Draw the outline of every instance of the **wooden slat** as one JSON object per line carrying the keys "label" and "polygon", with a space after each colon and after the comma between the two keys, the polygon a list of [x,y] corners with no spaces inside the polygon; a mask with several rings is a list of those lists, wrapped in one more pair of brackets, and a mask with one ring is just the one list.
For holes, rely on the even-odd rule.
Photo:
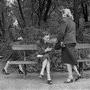
{"label": "wooden slat", "polygon": [[36,64],[38,62],[30,61],[9,61],[9,64]]}
{"label": "wooden slat", "polygon": [[35,44],[31,44],[29,45],[12,45],[12,49],[15,50],[38,50],[38,46]]}
{"label": "wooden slat", "polygon": [[78,62],[90,62],[90,59],[79,59]]}
{"label": "wooden slat", "polygon": [[75,48],[77,49],[81,49],[90,48],[90,44],[77,44]]}
{"label": "wooden slat", "polygon": [[[39,49],[37,45],[35,44],[32,44],[28,45],[12,45],[12,49],[15,50],[38,50]],[[90,44],[77,44],[75,48],[78,49],[90,48]]]}

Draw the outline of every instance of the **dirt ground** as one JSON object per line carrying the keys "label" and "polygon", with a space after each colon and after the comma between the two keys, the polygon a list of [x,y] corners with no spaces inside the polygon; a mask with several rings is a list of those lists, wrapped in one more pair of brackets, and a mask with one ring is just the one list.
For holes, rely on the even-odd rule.
{"label": "dirt ground", "polygon": [[[52,85],[48,85],[46,82],[46,78],[42,79],[44,80],[39,79],[39,73],[28,73],[28,74],[25,79],[23,76],[23,75],[18,74],[16,71],[11,73],[11,74],[7,76],[8,75],[3,75],[1,72],[0,77],[0,90],[90,90],[90,69],[89,71],[85,71],[84,74],[84,78],[81,79],[76,82],[71,83],[69,84],[65,84],[64,81],[65,81],[67,77],[67,73],[65,72],[52,72],[51,76],[52,76],[53,83]],[[75,76],[75,73],[74,74]]]}

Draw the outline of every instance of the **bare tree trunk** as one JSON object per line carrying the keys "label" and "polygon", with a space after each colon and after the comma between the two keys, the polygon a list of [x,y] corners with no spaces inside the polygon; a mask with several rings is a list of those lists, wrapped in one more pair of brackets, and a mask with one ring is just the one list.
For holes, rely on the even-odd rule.
{"label": "bare tree trunk", "polygon": [[2,36],[4,39],[5,29],[5,22],[4,13],[2,11]]}
{"label": "bare tree trunk", "polygon": [[74,13],[74,20],[76,24],[76,28],[80,27],[79,26],[79,18],[77,10],[78,10],[78,0],[74,0],[74,9],[73,7]]}
{"label": "bare tree trunk", "polygon": [[81,2],[81,4],[82,8],[85,21],[86,22],[88,22],[88,16],[87,5],[84,1],[83,3],[83,0]]}
{"label": "bare tree trunk", "polygon": [[26,25],[25,20],[22,9],[20,2],[20,0],[17,0],[18,4],[21,17],[23,21],[23,26],[21,27],[25,27]]}
{"label": "bare tree trunk", "polygon": [[0,34],[2,38],[3,39],[4,39],[5,29],[5,24],[4,11],[4,0],[1,0],[0,3],[2,4],[1,8],[1,12],[0,15],[1,13],[0,17],[1,15],[0,22]]}
{"label": "bare tree trunk", "polygon": [[44,21],[46,22],[49,10],[50,9],[52,0],[47,0],[46,10],[44,14]]}
{"label": "bare tree trunk", "polygon": [[42,18],[43,11],[45,7],[45,2],[46,0],[41,1],[43,0],[39,0],[39,4],[38,17],[39,19],[38,24],[40,27],[40,22]]}
{"label": "bare tree trunk", "polygon": [[33,24],[34,20],[33,16],[34,10],[33,5],[34,7],[34,2],[35,1],[31,0],[31,4],[32,12],[31,14],[32,26],[34,23]]}

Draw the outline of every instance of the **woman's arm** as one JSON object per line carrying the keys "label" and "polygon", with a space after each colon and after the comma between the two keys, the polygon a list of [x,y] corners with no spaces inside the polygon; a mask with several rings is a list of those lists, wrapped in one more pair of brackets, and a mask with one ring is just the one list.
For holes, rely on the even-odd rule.
{"label": "woman's arm", "polygon": [[66,24],[63,20],[60,24],[60,27],[58,28],[57,41],[59,42],[63,42],[63,40],[64,38],[67,25],[67,22]]}
{"label": "woman's arm", "polygon": [[54,38],[50,39],[46,42],[48,43],[52,43],[53,44],[57,42],[57,38]]}

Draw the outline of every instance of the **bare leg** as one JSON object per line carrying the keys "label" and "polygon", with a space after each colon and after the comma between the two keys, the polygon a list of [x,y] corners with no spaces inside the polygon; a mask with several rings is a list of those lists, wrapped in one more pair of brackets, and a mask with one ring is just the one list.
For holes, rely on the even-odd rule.
{"label": "bare leg", "polygon": [[75,64],[73,67],[73,68],[79,77],[80,76],[81,76]]}
{"label": "bare leg", "polygon": [[24,71],[21,64],[19,64],[19,70],[23,72],[24,74]]}
{"label": "bare leg", "polygon": [[9,66],[9,62],[8,60],[4,68],[4,69],[7,74],[7,69]]}
{"label": "bare leg", "polygon": [[73,67],[69,64],[65,64],[67,65],[68,75],[68,79],[73,79],[72,68]]}
{"label": "bare leg", "polygon": [[81,77],[81,75],[77,69],[77,68],[74,64],[73,68],[77,74],[78,75],[76,79],[75,77],[75,81],[79,80]]}
{"label": "bare leg", "polygon": [[48,84],[52,84],[52,82],[50,74],[50,63],[51,62],[47,61],[47,68],[46,66],[47,74],[47,82]]}
{"label": "bare leg", "polygon": [[42,64],[42,68],[40,74],[40,75],[44,75],[44,71],[47,64],[47,59],[45,59]]}
{"label": "bare leg", "polygon": [[2,73],[6,75],[10,75],[9,74],[7,71],[7,70],[9,66],[9,62],[8,60],[5,66],[2,70]]}
{"label": "bare leg", "polygon": [[46,66],[47,74],[47,80],[51,80],[50,71],[50,63],[51,62],[47,61],[47,68]]}
{"label": "bare leg", "polygon": [[73,82],[73,78],[72,69],[72,65],[68,64],[66,64],[67,66],[68,73],[68,77],[66,81],[63,83],[72,83]]}

